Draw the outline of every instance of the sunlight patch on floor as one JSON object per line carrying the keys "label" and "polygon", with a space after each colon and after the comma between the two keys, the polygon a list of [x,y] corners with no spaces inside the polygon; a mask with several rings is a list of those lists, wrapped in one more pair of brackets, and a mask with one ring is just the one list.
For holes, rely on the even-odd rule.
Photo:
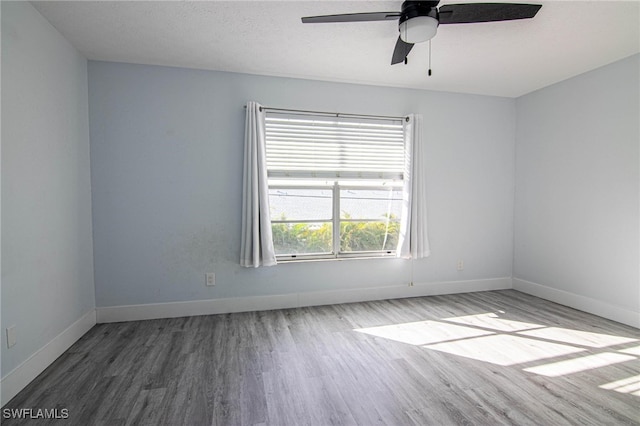
{"label": "sunlight patch on floor", "polygon": [[456,323],[500,331],[508,331],[506,332],[526,330],[544,327],[543,325],[504,319],[499,317],[497,313],[485,313],[481,314],[442,319],[445,321]]}
{"label": "sunlight patch on floor", "polygon": [[585,349],[560,344],[541,341],[510,335],[492,335],[483,337],[474,338],[451,342],[428,345],[424,346],[425,348],[499,365],[507,366],[535,361],[585,351]]}
{"label": "sunlight patch on floor", "polygon": [[[456,317],[356,329],[354,331],[403,343],[419,346],[427,349],[502,366],[509,366],[546,360],[586,352],[591,348],[610,348],[608,352],[581,356],[525,368],[524,371],[548,377],[557,377],[608,366],[637,359],[640,354],[640,346],[616,349],[611,346],[632,344],[640,339],[601,333],[590,332],[512,320],[501,317],[506,312],[498,311]],[[640,386],[630,378],[628,382],[621,383],[615,382],[600,387],[636,395],[640,390]]]}
{"label": "sunlight patch on floor", "polygon": [[633,355],[640,356],[640,346],[635,346],[637,347],[633,347],[619,350],[618,352],[620,352]]}
{"label": "sunlight patch on floor", "polygon": [[627,361],[635,360],[636,358],[632,356],[608,352],[592,355],[590,355],[578,358],[565,360],[523,369],[525,371],[549,377],[557,377],[603,367]]}
{"label": "sunlight patch on floor", "polygon": [[640,375],[635,376],[619,380],[602,385],[599,386],[599,388],[615,391],[621,393],[627,393],[636,396],[640,396]]}
{"label": "sunlight patch on floor", "polygon": [[518,332],[517,334],[535,337],[543,339],[556,341],[569,344],[600,348],[621,344],[629,343],[638,341],[639,340],[620,336],[582,331],[556,327],[546,327],[538,329]]}
{"label": "sunlight patch on floor", "polygon": [[467,327],[435,321],[423,321],[419,322],[415,322],[359,329],[355,329],[355,331],[400,342],[418,346],[449,341],[493,334],[493,332]]}

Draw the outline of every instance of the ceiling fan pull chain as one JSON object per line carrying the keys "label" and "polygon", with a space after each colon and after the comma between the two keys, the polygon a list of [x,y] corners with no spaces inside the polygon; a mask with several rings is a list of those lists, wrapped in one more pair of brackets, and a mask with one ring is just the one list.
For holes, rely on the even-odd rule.
{"label": "ceiling fan pull chain", "polygon": [[428,72],[428,76],[430,76],[432,75],[431,64],[431,40],[429,40],[429,44],[428,51],[429,51],[428,55],[428,67],[429,65]]}
{"label": "ceiling fan pull chain", "polygon": [[[408,63],[408,58],[409,48],[408,50],[406,43],[404,46],[405,55],[404,53],[404,64],[407,65]],[[404,36],[406,39],[406,36],[407,30],[405,26],[404,31],[405,32]]]}

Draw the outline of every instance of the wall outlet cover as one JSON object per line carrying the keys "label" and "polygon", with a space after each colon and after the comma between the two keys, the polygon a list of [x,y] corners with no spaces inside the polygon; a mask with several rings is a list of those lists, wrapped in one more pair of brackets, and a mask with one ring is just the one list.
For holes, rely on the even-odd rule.
{"label": "wall outlet cover", "polygon": [[13,325],[6,328],[7,345],[8,349],[15,345],[17,341],[16,331],[16,327],[17,326]]}
{"label": "wall outlet cover", "polygon": [[206,285],[209,286],[215,286],[215,273],[206,273]]}

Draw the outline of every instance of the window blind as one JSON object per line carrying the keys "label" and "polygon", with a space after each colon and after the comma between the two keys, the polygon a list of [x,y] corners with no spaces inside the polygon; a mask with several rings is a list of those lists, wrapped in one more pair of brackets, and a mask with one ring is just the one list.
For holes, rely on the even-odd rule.
{"label": "window blind", "polygon": [[402,179],[405,162],[405,153],[402,121],[394,119],[382,119],[305,115],[275,112],[267,112],[265,125],[267,173],[269,177],[325,178],[360,179]]}

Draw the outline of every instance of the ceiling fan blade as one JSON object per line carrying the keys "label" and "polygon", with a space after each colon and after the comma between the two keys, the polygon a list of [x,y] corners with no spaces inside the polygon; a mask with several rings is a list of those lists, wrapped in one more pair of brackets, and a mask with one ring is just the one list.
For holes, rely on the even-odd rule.
{"label": "ceiling fan blade", "polygon": [[393,65],[404,61],[407,56],[411,50],[413,48],[414,44],[407,43],[403,41],[399,36],[394,49],[391,65]]}
{"label": "ceiling fan blade", "polygon": [[471,23],[501,21],[533,18],[541,7],[541,5],[533,4],[503,3],[472,3],[468,4],[455,4],[445,5],[439,8],[439,24],[446,24]]}
{"label": "ceiling fan blade", "polygon": [[400,16],[400,12],[373,12],[371,13],[360,13],[344,14],[330,15],[306,17],[302,17],[302,23],[328,23],[351,22],[397,20]]}

